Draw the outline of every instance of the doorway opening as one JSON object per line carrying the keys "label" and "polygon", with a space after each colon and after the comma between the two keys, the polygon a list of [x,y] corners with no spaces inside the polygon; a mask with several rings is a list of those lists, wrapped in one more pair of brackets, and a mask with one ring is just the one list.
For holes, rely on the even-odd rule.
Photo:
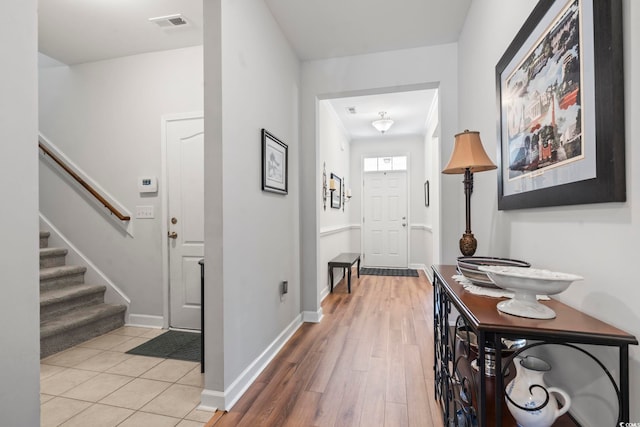
{"label": "doorway opening", "polygon": [[[439,105],[437,84],[425,84],[411,87],[401,87],[344,93],[327,97],[318,101],[317,128],[318,147],[317,170],[341,177],[343,194],[348,194],[339,209],[331,209],[331,203],[321,205],[319,214],[318,292],[322,299],[328,292],[328,275],[326,267],[328,260],[343,252],[361,253],[364,265],[427,270],[437,257],[439,244],[433,236],[440,235],[432,231],[439,219],[435,209],[438,193],[437,161],[438,149],[435,144],[439,135]],[[394,122],[383,134],[371,124],[380,118],[382,113]],[[383,229],[373,229],[374,217],[387,215]],[[425,181],[430,181],[431,209],[425,202]],[[374,186],[379,184],[384,194],[374,195]],[[402,171],[394,163],[403,161],[405,165]],[[318,188],[318,197],[323,198],[322,188]]]}

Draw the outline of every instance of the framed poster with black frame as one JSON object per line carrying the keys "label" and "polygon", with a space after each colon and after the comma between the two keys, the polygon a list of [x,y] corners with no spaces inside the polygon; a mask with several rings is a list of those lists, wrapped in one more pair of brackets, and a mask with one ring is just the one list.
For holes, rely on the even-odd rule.
{"label": "framed poster with black frame", "polygon": [[498,157],[498,209],[505,210],[552,206],[610,202],[626,201],[625,175],[623,59],[622,54],[622,0],[540,0],[496,66]]}
{"label": "framed poster with black frame", "polygon": [[262,128],[262,190],[282,194],[288,194],[288,146],[266,130]]}

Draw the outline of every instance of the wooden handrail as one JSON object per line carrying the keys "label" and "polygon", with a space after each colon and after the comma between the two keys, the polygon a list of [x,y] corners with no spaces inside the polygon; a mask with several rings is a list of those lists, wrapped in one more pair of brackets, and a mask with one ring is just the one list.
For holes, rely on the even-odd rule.
{"label": "wooden handrail", "polygon": [[106,207],[109,211],[122,221],[129,221],[131,217],[123,214],[94,189],[50,150],[39,141],[39,148],[54,161],[73,178]]}

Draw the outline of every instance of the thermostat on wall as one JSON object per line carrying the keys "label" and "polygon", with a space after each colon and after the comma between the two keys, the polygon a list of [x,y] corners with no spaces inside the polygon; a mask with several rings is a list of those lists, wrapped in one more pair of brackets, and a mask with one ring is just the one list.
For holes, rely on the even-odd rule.
{"label": "thermostat on wall", "polygon": [[158,184],[157,177],[146,176],[144,177],[138,177],[138,188],[140,193],[154,193],[158,191]]}

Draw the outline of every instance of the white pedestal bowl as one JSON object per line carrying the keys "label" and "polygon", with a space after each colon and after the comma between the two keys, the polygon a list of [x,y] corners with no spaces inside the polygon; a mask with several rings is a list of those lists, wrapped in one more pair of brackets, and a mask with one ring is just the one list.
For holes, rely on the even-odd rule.
{"label": "white pedestal bowl", "polygon": [[540,319],[551,319],[556,317],[556,313],[550,308],[537,301],[536,295],[552,295],[565,291],[572,282],[583,279],[582,277],[574,274],[563,273],[540,269],[532,268],[496,266],[482,266],[478,268],[486,272],[490,279],[499,287],[514,292],[514,296],[510,299],[497,304],[498,311],[521,317]]}

